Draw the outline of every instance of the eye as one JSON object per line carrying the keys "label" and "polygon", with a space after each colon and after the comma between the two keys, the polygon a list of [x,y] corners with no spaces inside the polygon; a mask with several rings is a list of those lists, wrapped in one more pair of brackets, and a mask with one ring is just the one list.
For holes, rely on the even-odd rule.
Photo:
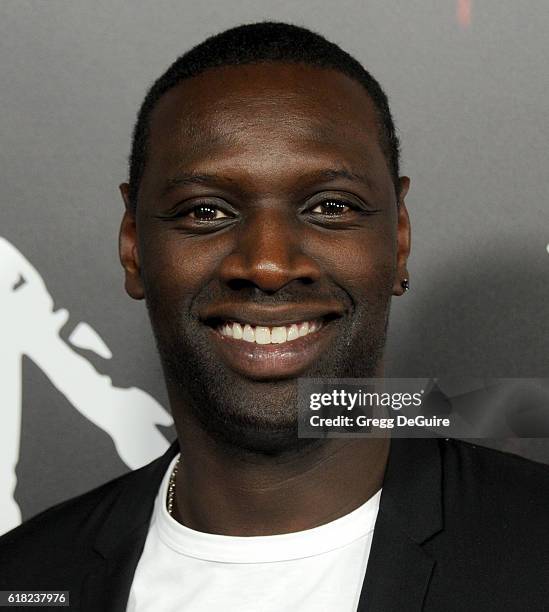
{"label": "eye", "polygon": [[355,208],[353,205],[345,201],[332,198],[327,198],[310,209],[310,213],[333,217],[340,216]]}
{"label": "eye", "polygon": [[226,228],[231,225],[238,219],[238,212],[227,202],[220,198],[211,198],[204,200],[195,198],[195,199],[178,203],[170,210],[163,214],[156,215],[156,218],[170,225],[175,231],[187,233],[200,234],[213,233]]}
{"label": "eye", "polygon": [[188,212],[188,216],[193,219],[200,221],[213,221],[225,218],[229,218],[229,215],[227,214],[219,208],[215,206],[207,204],[202,204],[194,207]]}
{"label": "eye", "polygon": [[318,193],[305,202],[301,210],[310,223],[335,229],[345,229],[359,227],[366,223],[368,218],[382,211],[378,208],[374,207],[362,198],[352,193],[340,191]]}

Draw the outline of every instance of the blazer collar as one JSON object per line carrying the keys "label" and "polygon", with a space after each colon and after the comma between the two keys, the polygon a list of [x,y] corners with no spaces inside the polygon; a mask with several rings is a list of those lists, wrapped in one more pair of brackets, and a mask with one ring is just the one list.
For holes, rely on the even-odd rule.
{"label": "blazer collar", "polygon": [[439,443],[437,439],[393,439],[383,485],[382,496],[365,578],[357,612],[387,612],[400,611],[415,612],[421,610],[435,562],[421,546],[424,542],[443,529],[442,501],[442,469]]}
{"label": "blazer collar", "polygon": [[144,524],[148,524],[152,515],[155,499],[163,477],[172,459],[179,451],[179,444],[177,438],[162,456],[142,468],[128,474],[123,488],[112,506],[112,510],[100,529],[95,542],[95,550],[104,557],[108,558],[118,546]]}
{"label": "blazer collar", "polygon": [[162,479],[172,459],[179,451],[179,444],[176,439],[161,457],[140,469],[128,474],[125,478],[123,487],[114,499],[110,498],[105,500],[105,507],[100,509],[100,514],[106,518],[99,528],[94,547],[99,556],[95,565],[83,578],[81,590],[79,595],[81,612],[120,612],[126,609],[128,599],[135,572],[144,547],[156,496]]}

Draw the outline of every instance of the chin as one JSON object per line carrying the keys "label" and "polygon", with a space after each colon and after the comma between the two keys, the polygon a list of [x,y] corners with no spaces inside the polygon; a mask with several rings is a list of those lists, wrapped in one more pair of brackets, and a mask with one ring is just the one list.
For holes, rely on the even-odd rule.
{"label": "chin", "polygon": [[210,434],[215,441],[223,446],[233,454],[244,455],[262,455],[271,457],[300,454],[318,444],[320,440],[299,438],[297,428],[280,429],[257,427],[250,424],[246,425],[232,421],[226,421],[223,428],[207,428]]}
{"label": "chin", "polygon": [[262,382],[247,380],[234,380],[231,385],[220,385],[210,386],[202,402],[192,402],[192,411],[203,427],[216,441],[237,450],[270,455],[275,455],[294,451],[307,445],[308,440],[298,439],[297,390],[297,379],[280,381]]}

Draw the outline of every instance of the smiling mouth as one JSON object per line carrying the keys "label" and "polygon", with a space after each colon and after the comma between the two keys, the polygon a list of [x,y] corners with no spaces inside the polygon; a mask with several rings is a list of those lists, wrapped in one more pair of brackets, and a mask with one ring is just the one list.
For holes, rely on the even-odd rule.
{"label": "smiling mouth", "polygon": [[271,326],[255,325],[233,321],[229,321],[218,324],[215,328],[216,332],[225,337],[250,343],[254,343],[259,345],[280,344],[289,343],[317,332],[324,326],[325,322],[321,317],[316,319],[302,321],[282,326]]}
{"label": "smiling mouth", "polygon": [[227,319],[216,317],[205,322],[210,331],[210,336],[216,351],[227,366],[247,378],[258,380],[272,380],[297,377],[306,371],[313,363],[317,361],[328,348],[337,335],[337,327],[330,323],[336,319],[340,319],[340,315],[336,313],[319,317],[277,321],[277,325],[272,324],[268,325],[266,320],[251,321]]}

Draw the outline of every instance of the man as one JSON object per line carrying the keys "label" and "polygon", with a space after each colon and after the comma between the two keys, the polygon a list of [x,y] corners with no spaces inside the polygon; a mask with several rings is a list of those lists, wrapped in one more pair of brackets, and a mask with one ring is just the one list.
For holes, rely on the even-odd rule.
{"label": "man", "polygon": [[126,209],[119,236],[127,293],[146,302],[163,366],[178,438],[167,454],[145,467],[39,515],[0,540],[1,589],[68,590],[74,610],[366,611],[549,610],[548,470],[540,465],[452,440],[302,439],[297,436],[296,393],[298,377],[380,377],[391,297],[403,295],[408,286],[409,222],[405,201],[410,179],[399,176],[398,143],[386,97],[376,81],[348,54],[314,33],[284,24],[264,23],[235,28],[209,39],[183,56],[152,86],[141,108],[134,134],[129,182],[120,186]]}

